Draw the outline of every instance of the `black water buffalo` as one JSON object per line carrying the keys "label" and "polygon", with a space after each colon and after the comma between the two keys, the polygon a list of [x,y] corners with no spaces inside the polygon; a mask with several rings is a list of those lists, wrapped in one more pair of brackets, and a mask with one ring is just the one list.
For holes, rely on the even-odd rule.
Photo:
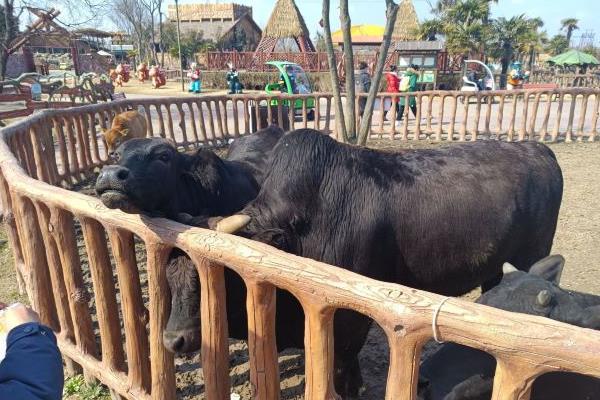
{"label": "black water buffalo", "polygon": [[[541,316],[583,327],[600,330],[600,296],[564,290],[558,286],[565,259],[560,256],[549,256],[532,266],[528,273],[519,271],[508,263],[500,284],[483,294],[476,302],[505,310]],[[492,394],[495,360],[493,356],[481,351],[454,343],[444,343],[438,350],[423,361],[420,372],[419,398],[423,400],[489,400]],[[600,398],[600,379],[564,372],[555,372],[543,375],[533,382],[531,400],[591,400]]]}
{"label": "black water buffalo", "polygon": [[179,153],[171,141],[158,138],[131,139],[118,147],[115,153],[117,164],[103,167],[96,183],[96,191],[105,205],[110,208],[119,208],[127,212],[139,212],[153,216],[160,216],[187,222],[191,217],[228,215],[240,210],[258,194],[270,154],[276,143],[283,135],[283,131],[275,125],[253,134],[234,140],[229,149],[226,159],[222,159],[210,150],[201,149],[192,154]]}
{"label": "black water buffalo", "polygon": [[[248,202],[256,197],[264,177],[272,149],[283,134],[282,129],[272,126],[256,133],[237,139],[230,145],[226,159],[222,159],[209,150],[200,150],[193,154],[178,153],[172,142],[162,139],[132,139],[119,146],[115,155],[117,165],[105,166],[97,179],[96,191],[105,205],[110,208],[119,208],[127,212],[166,217],[185,223],[199,225],[207,222],[207,217],[227,215],[240,211]],[[165,346],[173,351],[184,352],[199,349],[199,312],[198,308],[199,280],[195,267],[189,258],[180,251],[174,250],[167,265],[168,275],[172,296],[171,315],[163,335]],[[242,280],[227,272],[228,294],[239,294],[245,303],[245,290]],[[231,316],[229,321],[239,322],[242,317],[246,321],[244,312],[243,317]],[[229,328],[235,335],[236,325]],[[190,299],[187,293],[193,293],[194,298]],[[242,332],[231,337],[239,337]],[[232,305],[231,312],[236,312]]]}
{"label": "black water buffalo", "polygon": [[[271,166],[258,195],[236,218],[246,219],[247,225],[238,233],[269,244],[292,253],[342,267],[372,278],[399,283],[447,295],[460,295],[479,285],[488,290],[501,280],[503,262],[507,260],[524,271],[536,261],[549,254],[556,226],[563,188],[561,171],[551,150],[540,143],[509,143],[485,141],[434,149],[389,153],[341,144],[315,130],[305,129],[286,134],[273,150]],[[338,310],[334,320],[335,346],[335,385],[339,395],[356,394],[362,383],[357,355],[364,343],[370,324],[369,318],[350,311]],[[296,313],[300,319],[301,310],[286,310],[286,317]]]}

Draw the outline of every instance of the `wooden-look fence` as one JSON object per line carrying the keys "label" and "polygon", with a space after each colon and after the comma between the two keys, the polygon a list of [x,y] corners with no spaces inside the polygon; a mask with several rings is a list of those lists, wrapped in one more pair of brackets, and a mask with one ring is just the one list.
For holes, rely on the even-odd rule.
{"label": "wooden-look fence", "polygon": [[[91,105],[65,110],[45,110],[0,131],[0,191],[13,255],[31,301],[43,321],[57,332],[59,345],[71,369],[81,366],[88,377],[96,377],[125,399],[175,399],[175,373],[173,356],[162,346],[161,333],[167,319],[170,302],[164,267],[172,247],[181,248],[194,260],[201,278],[202,360],[206,399],[228,399],[230,392],[224,270],[229,267],[243,278],[248,288],[250,376],[255,399],[279,399],[279,376],[275,338],[275,288],[285,289],[297,298],[305,310],[306,399],[333,399],[333,318],[336,308],[351,309],[371,317],[384,329],[390,348],[390,362],[386,393],[386,400],[415,399],[421,346],[432,337],[432,319],[439,311],[436,327],[440,338],[490,352],[497,360],[493,394],[493,400],[527,399],[532,382],[541,374],[560,369],[600,377],[600,333],[537,317],[511,313],[456,299],[446,300],[441,296],[399,285],[372,280],[338,268],[288,254],[242,238],[109,209],[95,198],[61,188],[93,175],[108,159],[100,134],[101,129],[109,125],[115,114],[128,106],[143,107],[149,119],[148,135],[169,137],[183,147],[216,144],[249,132],[251,114],[261,112],[248,97],[169,98]],[[135,241],[144,243],[147,271],[149,322],[146,315]],[[331,118],[330,95],[316,95],[326,112],[317,115],[318,126],[325,130]],[[268,116],[284,121],[284,107],[274,107]],[[90,283],[84,279],[84,262],[89,269]],[[305,105],[301,125],[309,124]],[[81,250],[77,240],[79,231],[85,240]]]}
{"label": "wooden-look fence", "polygon": [[529,81],[532,83],[554,83],[563,88],[575,87],[598,88],[600,87],[600,72],[582,74],[570,73],[558,73],[551,71],[534,71],[531,75]]}
{"label": "wooden-look fence", "polygon": [[[547,142],[582,140],[595,141],[599,133],[598,120],[600,109],[600,89],[558,89],[556,90],[524,90],[479,92],[439,91],[417,92],[412,95],[404,94],[380,94],[371,125],[371,137],[411,140],[461,141],[491,138],[511,141],[536,140]],[[413,116],[408,106],[404,109],[403,122],[394,124],[387,122],[386,118],[393,121],[396,116],[395,107],[390,107],[391,103],[401,98],[414,98],[417,105],[417,115]],[[367,94],[358,96],[365,98]]]}

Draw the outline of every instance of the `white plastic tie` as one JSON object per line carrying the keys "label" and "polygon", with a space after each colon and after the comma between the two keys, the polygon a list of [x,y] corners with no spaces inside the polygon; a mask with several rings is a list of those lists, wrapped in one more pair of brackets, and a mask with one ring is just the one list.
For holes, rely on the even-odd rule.
{"label": "white plastic tie", "polygon": [[436,342],[440,344],[444,343],[444,341],[440,340],[439,341],[437,322],[438,316],[440,312],[442,307],[451,297],[445,297],[437,306],[432,318],[432,326],[433,338]]}

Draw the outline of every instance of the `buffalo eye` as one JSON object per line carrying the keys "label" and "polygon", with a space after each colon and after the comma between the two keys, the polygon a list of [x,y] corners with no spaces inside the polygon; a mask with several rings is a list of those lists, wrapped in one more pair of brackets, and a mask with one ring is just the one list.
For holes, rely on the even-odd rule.
{"label": "buffalo eye", "polygon": [[541,290],[538,294],[536,298],[536,304],[542,307],[547,307],[550,303],[552,299],[552,297],[551,293],[547,290]]}
{"label": "buffalo eye", "polygon": [[166,163],[170,161],[170,155],[166,153],[162,153],[164,154],[160,154],[158,157],[159,160]]}

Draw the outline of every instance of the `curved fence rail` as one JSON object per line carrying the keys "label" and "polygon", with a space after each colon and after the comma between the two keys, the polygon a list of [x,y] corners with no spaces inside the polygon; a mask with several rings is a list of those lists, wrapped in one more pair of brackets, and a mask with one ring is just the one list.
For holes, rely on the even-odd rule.
{"label": "curved fence rail", "polygon": [[[380,94],[371,125],[371,137],[407,140],[461,141],[493,138],[508,141],[537,140],[547,142],[581,140],[595,141],[599,133],[598,120],[600,108],[600,89],[560,89],[556,90],[527,90],[471,92],[451,91],[437,91],[417,92],[412,96],[405,94]],[[407,105],[404,110],[403,121],[395,124],[388,122],[386,118],[393,121],[397,116],[395,107],[390,106],[403,98],[409,105],[411,97],[416,104],[416,117]],[[357,103],[367,96],[360,94]]]}
{"label": "curved fence rail", "polygon": [[[255,398],[268,400],[279,398],[279,373],[276,354],[274,293],[276,288],[288,291],[300,301],[305,313],[306,399],[334,399],[333,378],[333,316],[336,309],[352,309],[375,320],[382,327],[388,339],[390,354],[386,399],[415,399],[421,346],[432,337],[432,318],[444,297],[396,284],[375,281],[323,263],[290,255],[261,244],[238,237],[190,227],[167,220],[127,214],[106,208],[99,200],[64,188],[91,176],[107,159],[100,131],[110,123],[114,113],[128,107],[139,107],[149,118],[148,135],[172,138],[182,148],[215,145],[251,131],[251,115],[260,114],[259,102],[265,98],[213,98],[128,101],[41,112],[0,131],[0,189],[13,255],[31,302],[43,320],[57,332],[60,347],[72,370],[81,366],[88,377],[96,377],[117,394],[128,399],[175,399],[174,356],[162,347],[161,334],[168,315],[170,302],[165,267],[170,250],[176,247],[187,253],[197,266],[201,285],[202,332],[202,360],[206,399],[228,399],[230,393],[224,272],[227,267],[242,276],[248,292],[250,376]],[[487,351],[498,360],[492,399],[527,399],[532,382],[542,373],[564,370],[600,377],[600,333],[533,316],[515,314],[452,298],[439,311],[437,326],[440,338]],[[302,121],[298,122],[284,104],[266,109],[267,117],[326,130],[332,126],[330,96],[314,95],[328,112],[315,112],[316,121],[308,121],[306,102],[301,98]],[[141,257],[146,259],[146,269],[138,268]]]}

